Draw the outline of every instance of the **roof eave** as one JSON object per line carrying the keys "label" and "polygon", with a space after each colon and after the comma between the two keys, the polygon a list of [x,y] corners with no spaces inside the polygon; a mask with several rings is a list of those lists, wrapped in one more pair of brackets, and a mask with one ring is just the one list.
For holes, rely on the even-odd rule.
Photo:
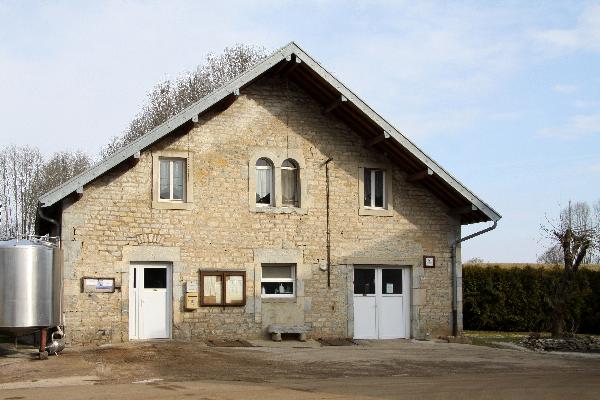
{"label": "roof eave", "polygon": [[498,221],[502,216],[472,192],[421,150],[399,131],[371,108],[304,51],[295,42],[290,42],[257,65],[185,109],[151,131],[91,168],[40,197],[40,207],[49,207],[81,188],[85,185],[151,145],[155,142],[207,110],[228,96],[238,92],[242,88],[248,85],[271,68],[284,60],[290,61],[293,55],[301,62],[305,63],[323,79],[370,119],[384,132],[388,133],[396,142],[420,161],[424,167],[430,169],[453,189],[485,215],[489,221]]}
{"label": "roof eave", "polygon": [[79,188],[118,165],[149,146],[155,142],[194,118],[221,100],[239,90],[242,86],[246,85],[278,63],[290,56],[293,52],[292,42],[276,52],[248,71],[198,101],[136,140],[121,149],[112,155],[54,189],[40,196],[39,201],[41,207],[49,207],[73,193]]}

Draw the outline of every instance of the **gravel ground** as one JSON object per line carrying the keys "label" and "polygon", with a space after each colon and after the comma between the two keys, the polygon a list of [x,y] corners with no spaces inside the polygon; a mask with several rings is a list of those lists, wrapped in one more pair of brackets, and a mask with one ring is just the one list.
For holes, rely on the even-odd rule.
{"label": "gravel ground", "polygon": [[257,347],[210,347],[203,343],[168,341],[139,342],[92,348],[70,348],[46,361],[33,360],[31,349],[0,357],[0,398],[35,398],[36,391],[43,387],[59,387],[64,399],[77,393],[73,387],[93,387],[110,383],[110,387],[121,385],[124,389],[114,395],[130,393],[126,398],[133,400],[137,394],[146,393],[145,398],[153,398],[149,390],[162,390],[163,395],[172,386],[183,392],[199,384],[223,394],[244,384],[256,389],[257,398],[269,398],[290,390],[296,396],[319,393],[336,398],[361,398],[366,395],[381,398],[398,398],[401,393],[412,393],[413,398],[442,396],[461,391],[461,398],[519,398],[519,392],[528,398],[559,398],[566,395],[576,395],[580,398],[598,398],[600,391],[600,355],[550,354],[468,345],[400,340],[396,341],[359,341],[356,346],[323,346],[316,342],[251,342]]}

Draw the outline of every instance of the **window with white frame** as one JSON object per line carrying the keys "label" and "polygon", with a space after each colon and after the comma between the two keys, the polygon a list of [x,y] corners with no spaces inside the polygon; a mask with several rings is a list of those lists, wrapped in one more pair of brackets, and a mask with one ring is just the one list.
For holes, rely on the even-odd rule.
{"label": "window with white frame", "polygon": [[300,192],[299,183],[299,168],[297,162],[292,159],[286,159],[281,166],[281,175],[282,197],[282,205],[285,207],[299,207],[299,190]]}
{"label": "window with white frame", "polygon": [[186,202],[186,160],[181,158],[160,158],[159,195],[159,200],[161,201]]}
{"label": "window with white frame", "polygon": [[384,209],[386,204],[386,179],[385,175],[386,171],[382,169],[364,168],[364,208]]}
{"label": "window with white frame", "polygon": [[274,198],[273,191],[274,183],[273,164],[268,158],[259,158],[256,163],[256,206],[272,206],[274,203]]}
{"label": "window with white frame", "polygon": [[293,298],[295,295],[295,273],[296,266],[292,264],[262,264],[261,292],[262,298]]}

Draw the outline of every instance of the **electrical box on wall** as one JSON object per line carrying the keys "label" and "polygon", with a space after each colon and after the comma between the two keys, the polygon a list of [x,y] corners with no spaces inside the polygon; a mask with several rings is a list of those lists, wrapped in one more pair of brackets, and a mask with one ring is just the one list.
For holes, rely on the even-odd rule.
{"label": "electrical box on wall", "polygon": [[194,281],[187,281],[185,285],[184,306],[184,310],[194,310],[198,309],[199,305],[199,300],[198,283]]}
{"label": "electrical box on wall", "polygon": [[185,293],[184,300],[184,308],[187,310],[194,310],[198,309],[198,293],[194,293],[190,292],[191,293]]}

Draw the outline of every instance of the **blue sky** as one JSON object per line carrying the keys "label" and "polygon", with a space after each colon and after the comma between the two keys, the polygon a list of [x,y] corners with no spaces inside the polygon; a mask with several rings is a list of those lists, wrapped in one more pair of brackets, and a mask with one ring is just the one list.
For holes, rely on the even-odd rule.
{"label": "blue sky", "polygon": [[[121,132],[143,104],[145,95],[157,81],[193,69],[206,55],[238,42],[261,45],[272,50],[294,40],[420,147],[503,215],[497,230],[464,244],[463,260],[475,256],[498,262],[533,262],[545,245],[538,227],[570,200],[594,202],[600,199],[600,2],[436,2],[388,1],[348,2],[308,1],[204,2],[191,1],[105,2],[0,2],[0,143],[36,144],[47,153],[63,149],[80,149],[93,154],[113,136]],[[466,233],[482,226],[466,227]]]}

